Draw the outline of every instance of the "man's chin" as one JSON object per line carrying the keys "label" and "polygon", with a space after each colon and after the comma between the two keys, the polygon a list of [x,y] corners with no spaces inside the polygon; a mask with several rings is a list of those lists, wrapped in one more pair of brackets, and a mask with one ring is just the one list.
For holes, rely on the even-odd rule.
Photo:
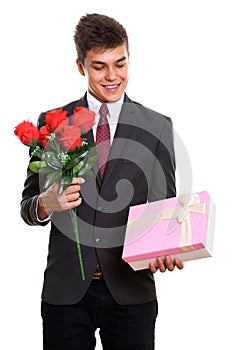
{"label": "man's chin", "polygon": [[113,91],[109,91],[103,94],[102,95],[102,99],[106,101],[107,102],[116,102],[120,100],[124,92],[121,93],[120,91],[112,92]]}
{"label": "man's chin", "polygon": [[89,88],[89,93],[98,100],[102,103],[115,102],[119,101],[121,99],[122,95],[118,93],[111,93],[111,92],[99,95],[94,91],[90,89]]}

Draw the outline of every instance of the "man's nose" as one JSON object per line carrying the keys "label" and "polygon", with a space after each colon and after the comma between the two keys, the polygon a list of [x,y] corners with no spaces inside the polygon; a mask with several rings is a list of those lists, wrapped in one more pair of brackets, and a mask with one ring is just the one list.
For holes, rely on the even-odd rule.
{"label": "man's nose", "polygon": [[115,69],[111,68],[110,67],[107,71],[106,76],[106,80],[110,81],[114,81],[116,78],[116,74]]}

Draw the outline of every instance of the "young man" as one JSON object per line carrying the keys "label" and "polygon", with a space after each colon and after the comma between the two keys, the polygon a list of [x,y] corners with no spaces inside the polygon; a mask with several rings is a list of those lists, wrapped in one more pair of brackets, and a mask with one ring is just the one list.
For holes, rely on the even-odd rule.
{"label": "young man", "polygon": [[[146,270],[134,271],[121,257],[129,206],[175,196],[175,166],[172,124],[170,119],[130,100],[125,92],[128,81],[129,49],[127,33],[123,27],[113,18],[97,14],[89,14],[81,18],[76,28],[74,37],[78,56],[77,61],[78,71],[88,79],[88,91],[82,98],[63,107],[71,115],[77,106],[87,107],[97,113],[94,127],[86,135],[88,142],[96,141],[98,145],[104,143],[108,152],[108,159],[94,169],[97,177],[74,178],[72,183],[62,195],[58,194],[58,183],[54,183],[47,191],[40,193],[39,176],[28,169],[21,205],[22,218],[30,225],[45,225],[51,221],[49,253],[42,294],[43,342],[45,350],[90,350],[95,348],[95,330],[100,327],[100,335],[104,350],[154,350],[154,330],[157,313],[157,302],[153,275],[158,269],[162,272],[168,270],[173,271],[175,267],[182,269],[184,264],[179,260],[172,261],[170,257],[160,258]],[[77,208],[78,224],[86,279],[82,281],[76,250],[76,245],[70,234],[72,230],[67,209]],[[102,118],[106,118],[105,141],[101,140],[99,123]],[[43,124],[45,113],[41,113],[38,122],[39,129]]]}

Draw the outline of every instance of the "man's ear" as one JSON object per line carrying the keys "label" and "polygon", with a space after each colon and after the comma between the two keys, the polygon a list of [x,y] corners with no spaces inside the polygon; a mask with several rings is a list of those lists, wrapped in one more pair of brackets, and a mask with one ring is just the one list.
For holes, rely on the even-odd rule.
{"label": "man's ear", "polygon": [[85,71],[83,65],[78,58],[77,60],[76,58],[76,63],[78,67],[78,69],[81,75],[85,76]]}

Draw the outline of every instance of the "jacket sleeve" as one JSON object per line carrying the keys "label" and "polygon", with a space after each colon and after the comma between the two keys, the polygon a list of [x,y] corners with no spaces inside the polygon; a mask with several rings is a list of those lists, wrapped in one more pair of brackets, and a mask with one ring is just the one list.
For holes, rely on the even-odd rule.
{"label": "jacket sleeve", "polygon": [[42,221],[38,220],[37,215],[37,205],[38,199],[40,192],[39,179],[39,175],[33,172],[28,168],[27,171],[27,176],[24,184],[24,188],[22,194],[22,199],[20,205],[21,212],[21,216],[25,222],[29,225],[40,225],[44,226],[45,225],[49,222],[49,220],[45,221]]}
{"label": "jacket sleeve", "polygon": [[162,130],[161,136],[156,150],[154,165],[152,169],[151,180],[148,197],[149,202],[177,196],[176,195],[176,188],[175,171],[176,167],[175,160],[174,144],[173,127],[171,119],[165,116],[165,121],[164,126]]}

